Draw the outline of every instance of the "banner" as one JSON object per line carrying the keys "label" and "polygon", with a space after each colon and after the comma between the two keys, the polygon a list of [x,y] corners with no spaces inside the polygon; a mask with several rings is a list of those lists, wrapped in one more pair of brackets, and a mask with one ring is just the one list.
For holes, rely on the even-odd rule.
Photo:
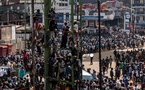
{"label": "banner", "polygon": [[126,30],[130,30],[130,19],[131,17],[129,12],[125,12],[124,17],[124,32]]}

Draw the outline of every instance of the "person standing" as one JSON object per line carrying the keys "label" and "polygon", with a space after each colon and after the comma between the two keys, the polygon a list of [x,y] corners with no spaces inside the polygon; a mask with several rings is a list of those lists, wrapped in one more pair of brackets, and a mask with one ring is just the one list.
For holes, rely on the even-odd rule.
{"label": "person standing", "polygon": [[61,48],[66,48],[68,46],[66,45],[68,40],[67,41],[69,30],[69,26],[65,26],[67,27],[63,29],[63,32],[61,44]]}
{"label": "person standing", "polygon": [[27,72],[28,68],[28,64],[29,60],[27,59],[29,59],[29,55],[24,49],[23,58],[24,66]]}
{"label": "person standing", "polygon": [[18,76],[21,81],[26,74],[26,71],[23,66],[19,69]]}
{"label": "person standing", "polygon": [[112,65],[113,60],[112,56],[110,56],[109,60],[110,66],[111,69]]}
{"label": "person standing", "polygon": [[92,52],[90,55],[90,65],[93,65],[93,60],[94,54]]}
{"label": "person standing", "polygon": [[113,68],[111,68],[110,72],[110,76],[113,81],[114,71],[113,73]]}
{"label": "person standing", "polygon": [[125,75],[124,74],[123,81],[125,83],[126,87],[128,86],[129,82],[127,81],[129,81],[127,76]]}

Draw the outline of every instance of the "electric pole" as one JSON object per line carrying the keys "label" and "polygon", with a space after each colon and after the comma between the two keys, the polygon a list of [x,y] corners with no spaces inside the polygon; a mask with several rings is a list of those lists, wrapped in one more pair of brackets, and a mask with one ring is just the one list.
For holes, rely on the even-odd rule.
{"label": "electric pole", "polygon": [[47,29],[49,29],[49,25],[50,19],[47,19],[51,17],[48,17],[48,11],[50,10],[51,6],[51,0],[44,0],[44,18],[45,22],[44,20],[44,25],[45,29],[44,27],[45,32],[44,37],[44,41],[45,45],[44,43],[45,48],[44,59],[45,63],[44,64],[44,71],[45,85],[44,84],[45,90],[50,90],[50,83],[49,78],[47,78],[49,74],[49,65],[48,67],[49,63],[48,65],[49,61],[48,60],[51,53],[51,47],[49,47],[45,44],[47,43],[46,36],[49,36],[49,40],[51,38],[51,34],[50,30]]}
{"label": "electric pole", "polygon": [[31,13],[32,17],[31,15],[32,24],[32,28],[31,26],[32,32],[32,73],[31,78],[33,78],[33,86],[34,90],[35,90],[35,70],[36,72],[35,67],[35,62],[34,58],[35,48],[35,36],[34,23],[33,19],[34,15],[34,0],[31,0],[31,8],[32,12],[31,10],[32,15]]}
{"label": "electric pole", "polygon": [[98,24],[99,28],[98,26],[99,34],[99,65],[100,79],[100,90],[102,90],[102,74],[101,65],[102,67],[101,62],[101,29],[100,24],[101,20],[100,13],[100,2],[101,4],[100,0],[98,0],[97,4],[98,2],[98,22],[99,26]]}
{"label": "electric pole", "polygon": [[[72,49],[74,49],[74,43],[75,45],[74,40],[74,0],[71,0],[71,26],[72,34],[73,42]],[[72,69],[71,67],[71,72],[72,76],[71,74],[72,86],[73,90],[74,88],[74,56],[72,54],[72,67],[71,65]]]}
{"label": "electric pole", "polygon": [[26,49],[26,0],[25,1],[25,6],[24,4],[25,9],[24,18],[25,22],[24,20],[25,26],[25,51]]}
{"label": "electric pole", "polygon": [[82,0],[80,0],[80,4],[79,2],[80,6],[80,47],[81,51],[80,49],[81,54],[80,52],[81,56],[81,59],[80,57],[81,63],[81,67],[80,69],[81,73],[80,71],[81,75],[80,80],[82,80],[82,54],[83,56],[82,47],[82,32],[83,34],[82,27]]}

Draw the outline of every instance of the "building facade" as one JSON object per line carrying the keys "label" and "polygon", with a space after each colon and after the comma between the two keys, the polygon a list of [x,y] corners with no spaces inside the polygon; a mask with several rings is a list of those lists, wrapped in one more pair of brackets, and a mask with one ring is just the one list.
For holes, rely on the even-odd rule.
{"label": "building facade", "polygon": [[66,22],[70,21],[71,8],[70,4],[70,0],[55,0],[55,2],[53,2],[53,6],[51,7],[54,7],[57,14],[56,15],[57,24],[57,28],[60,29],[63,27],[65,21]]}
{"label": "building facade", "polygon": [[[25,10],[25,5],[24,5],[26,1],[26,3],[28,8],[27,13],[29,13],[31,17],[31,0],[0,0],[0,22],[1,20],[0,25],[2,21],[3,22],[9,22],[6,20],[8,20],[10,16],[9,13],[6,12],[9,11],[14,12],[14,10],[19,11],[18,13],[20,13],[20,9],[23,14],[22,18],[24,16]],[[55,8],[55,12],[57,13],[56,15],[56,19],[58,23],[58,28],[62,28],[62,27],[64,23],[64,21],[69,21],[70,19],[71,6],[70,5],[70,0],[52,0],[52,7]],[[39,9],[42,16],[40,21],[42,21],[39,23],[44,23],[44,3],[43,5],[44,0],[34,0],[34,11],[35,9],[34,13],[36,13],[38,9]],[[13,19],[15,20],[22,19],[20,18],[15,19],[17,18]],[[31,21],[30,19],[30,23],[32,23]],[[4,13],[5,15],[2,14]],[[11,19],[10,20],[11,22]]]}
{"label": "building facade", "polygon": [[143,25],[145,25],[145,0],[132,0],[132,5],[131,3],[133,12],[134,16],[133,14],[134,18],[133,16],[134,22],[136,19],[136,24]]}

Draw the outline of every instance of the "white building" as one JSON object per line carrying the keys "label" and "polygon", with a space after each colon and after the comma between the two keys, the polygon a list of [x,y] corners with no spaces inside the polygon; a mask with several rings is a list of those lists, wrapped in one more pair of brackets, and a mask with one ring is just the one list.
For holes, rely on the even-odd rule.
{"label": "white building", "polygon": [[58,28],[62,28],[64,21],[70,21],[70,17],[71,9],[70,0],[53,0],[54,2],[53,1],[53,6],[51,7],[54,7],[57,14],[57,20]]}

